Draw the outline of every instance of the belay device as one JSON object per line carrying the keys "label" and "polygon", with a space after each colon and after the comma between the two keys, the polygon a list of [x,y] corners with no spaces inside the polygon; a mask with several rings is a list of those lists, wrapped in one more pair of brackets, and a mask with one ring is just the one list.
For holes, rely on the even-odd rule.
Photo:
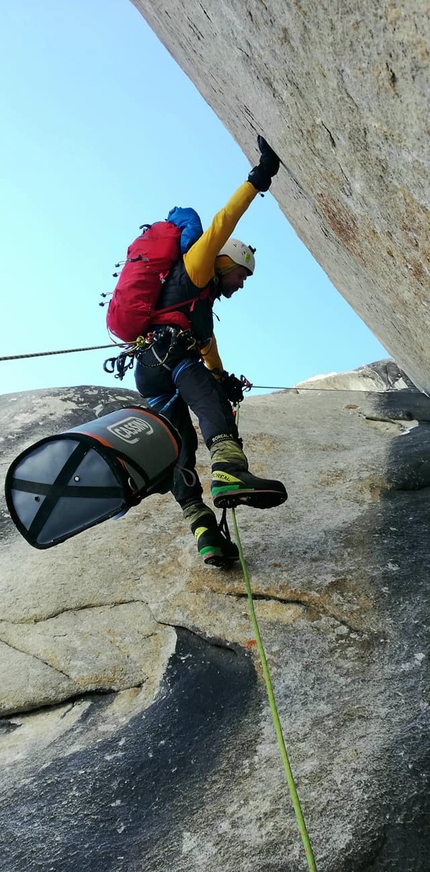
{"label": "belay device", "polygon": [[179,455],[181,441],[179,435],[167,419],[141,407],[126,407],[58,435],[44,438],[20,454],[12,463],[7,473],[5,487],[7,504],[12,519],[20,532],[31,545],[40,549],[51,547],[96,524],[125,512],[151,493],[164,493],[171,488],[173,470]]}

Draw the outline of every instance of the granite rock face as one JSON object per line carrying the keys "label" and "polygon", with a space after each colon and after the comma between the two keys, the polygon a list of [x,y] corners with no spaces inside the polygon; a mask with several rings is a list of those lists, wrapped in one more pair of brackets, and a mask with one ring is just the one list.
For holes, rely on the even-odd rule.
{"label": "granite rock face", "polygon": [[[130,872],[148,868],[157,872],[255,872],[305,872],[307,867],[285,782],[250,623],[241,569],[211,570],[203,567],[182,517],[170,495],[151,496],[118,521],[108,521],[48,551],[36,551],[19,536],[1,505],[0,639],[2,674],[0,689],[0,792],[2,811],[0,854],[6,872],[75,872]],[[429,850],[429,675],[428,660],[430,464],[430,399],[409,388],[395,365],[386,361],[358,372],[355,384],[377,381],[380,391],[350,390],[351,374],[338,375],[336,390],[320,377],[317,390],[301,388],[245,400],[241,408],[240,427],[252,471],[282,478],[289,490],[289,503],[270,511],[238,508],[238,523],[286,742],[320,872],[427,872]],[[2,433],[2,470],[26,445],[141,399],[134,391],[81,387],[1,396]],[[197,462],[205,488],[209,488],[209,456],[201,443]]]}
{"label": "granite rock face", "polygon": [[254,164],[256,160],[256,134],[262,132],[281,157],[282,167],[271,189],[286,217],[333,283],[409,376],[424,391],[430,394],[430,271],[429,216],[430,17],[427,0],[369,2],[340,4],[307,0],[240,0],[167,3],[156,0],[132,0],[140,12]]}
{"label": "granite rock face", "polygon": [[312,389],[321,389],[377,392],[409,389],[414,390],[414,384],[392,359],[385,359],[347,372],[326,374],[312,377],[302,382],[296,384],[295,388]]}

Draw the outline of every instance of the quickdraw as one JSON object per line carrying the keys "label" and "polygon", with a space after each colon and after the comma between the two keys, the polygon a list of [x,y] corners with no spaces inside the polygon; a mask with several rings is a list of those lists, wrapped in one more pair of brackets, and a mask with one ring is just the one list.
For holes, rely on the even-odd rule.
{"label": "quickdraw", "polygon": [[[110,358],[104,361],[103,366],[104,371],[109,374],[114,374],[114,377],[122,381],[127,370],[132,369],[134,361],[134,353],[129,354],[129,352],[123,352],[117,357]],[[127,356],[131,358],[127,364]]]}
{"label": "quickdraw", "polygon": [[242,385],[242,389],[244,392],[248,392],[253,388],[253,384],[243,375],[242,376],[241,374],[240,379]]}
{"label": "quickdraw", "polygon": [[[114,377],[122,381],[126,372],[133,368],[135,355],[138,351],[143,349],[147,344],[146,338],[142,336],[138,336],[134,343],[128,347],[116,357],[109,358],[103,362],[103,370],[109,374],[114,374]],[[126,358],[130,358],[128,362]]]}

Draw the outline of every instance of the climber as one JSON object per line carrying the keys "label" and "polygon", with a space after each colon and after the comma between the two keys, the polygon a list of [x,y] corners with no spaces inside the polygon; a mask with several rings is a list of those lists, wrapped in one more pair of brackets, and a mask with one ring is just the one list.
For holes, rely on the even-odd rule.
{"label": "climber", "polygon": [[212,466],[211,493],[215,507],[232,507],[241,503],[260,508],[267,508],[281,504],[288,498],[283,483],[256,477],[249,470],[239,437],[231,404],[243,400],[242,381],[224,371],[213,332],[213,304],[216,299],[232,297],[253,274],[255,265],[254,249],[231,236],[236,224],[259,192],[267,191],[279,167],[279,159],[263,138],[258,136],[260,160],[223,208],[216,214],[209,227],[173,267],[166,281],[157,305],[157,310],[196,298],[199,290],[206,288],[208,292],[191,304],[187,313],[191,323],[190,331],[180,331],[174,324],[157,326],[155,321],[144,347],[137,355],[135,377],[137,389],[153,410],[166,416],[181,434],[182,448],[175,470],[172,493],[179,504],[197,542],[197,547],[205,563],[218,566],[227,565],[238,558],[237,546],[219,531],[215,514],[202,500],[203,490],[195,468],[197,440],[189,409],[197,416],[203,438],[210,452]]}

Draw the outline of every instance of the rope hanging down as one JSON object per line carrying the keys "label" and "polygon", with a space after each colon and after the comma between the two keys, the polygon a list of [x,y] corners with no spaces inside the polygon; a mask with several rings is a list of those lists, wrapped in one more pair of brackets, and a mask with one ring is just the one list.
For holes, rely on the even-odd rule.
{"label": "rope hanging down", "polygon": [[232,512],[236,543],[238,548],[248,599],[250,614],[256,640],[264,677],[271,713],[292,802],[308,865],[309,872],[317,872],[317,869],[308,833],[289,760],[282,729],[275,701],[271,679],[264,648],[255,611],[250,581],[244,557],[237,524],[235,509],[233,507]]}
{"label": "rope hanging down", "polygon": [[[269,670],[255,610],[250,580],[244,556],[237,523],[235,510],[233,507],[232,512],[234,529],[248,600],[249,609],[260,659],[273,722],[291,798],[308,865],[309,872],[317,872],[316,865],[308,833],[289,760],[275,699]],[[238,428],[240,413],[240,402],[235,409],[235,421]]]}

